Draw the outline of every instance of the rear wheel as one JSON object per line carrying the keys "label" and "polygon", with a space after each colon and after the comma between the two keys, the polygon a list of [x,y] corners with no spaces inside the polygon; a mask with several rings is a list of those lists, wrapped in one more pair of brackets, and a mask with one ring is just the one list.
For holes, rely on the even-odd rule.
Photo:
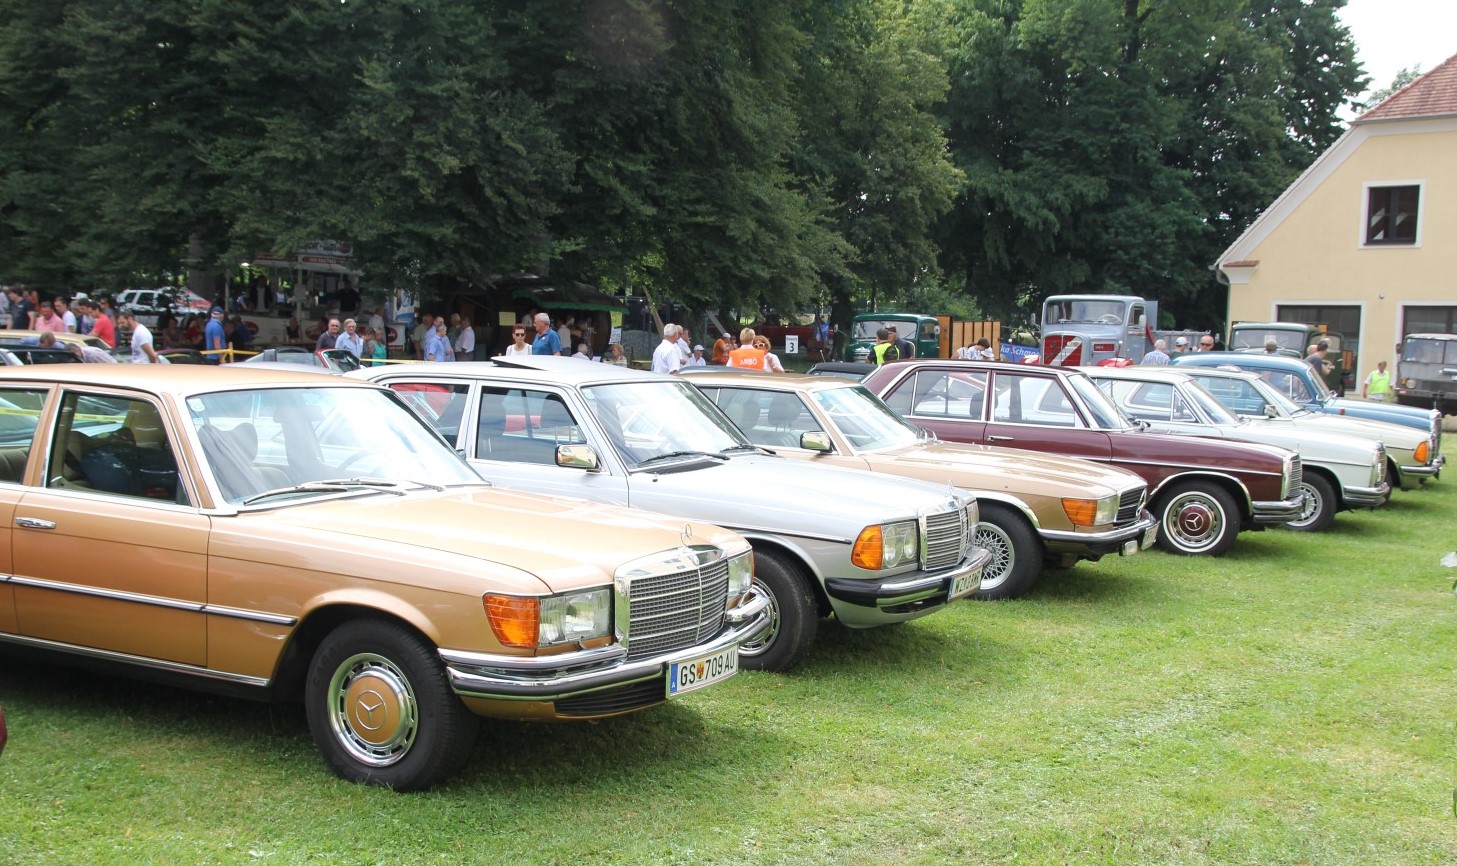
{"label": "rear wheel", "polygon": [[1040,575],[1044,558],[1041,542],[1027,522],[1009,508],[998,505],[984,504],[981,510],[980,520],[974,538],[974,543],[988,550],[992,557],[983,574],[981,586],[971,597],[981,600],[990,600],[1020,597],[1030,590]]}
{"label": "rear wheel", "polygon": [[781,555],[767,551],[755,550],[755,581],[770,599],[770,623],[766,630],[751,640],[740,645],[739,653],[743,667],[757,670],[780,671],[789,669],[801,660],[813,642],[818,626],[818,619],[813,596],[807,577],[800,568]]}
{"label": "rear wheel", "polygon": [[1318,474],[1313,474],[1307,469],[1300,484],[1297,489],[1305,494],[1305,500],[1300,518],[1284,524],[1288,528],[1296,531],[1311,532],[1323,530],[1331,523],[1339,507],[1338,497],[1333,484]]}
{"label": "rear wheel", "polygon": [[406,791],[424,789],[447,778],[465,762],[473,748],[479,723],[450,688],[444,667],[434,647],[420,635],[400,624],[382,618],[350,621],[329,634],[316,650],[307,676],[305,697],[307,718],[316,743],[329,766],[344,779]]}
{"label": "rear wheel", "polygon": [[1232,496],[1216,484],[1205,481],[1193,481],[1180,484],[1159,497],[1157,508],[1160,520],[1159,545],[1168,552],[1183,555],[1222,555],[1232,546],[1239,531],[1241,514]]}

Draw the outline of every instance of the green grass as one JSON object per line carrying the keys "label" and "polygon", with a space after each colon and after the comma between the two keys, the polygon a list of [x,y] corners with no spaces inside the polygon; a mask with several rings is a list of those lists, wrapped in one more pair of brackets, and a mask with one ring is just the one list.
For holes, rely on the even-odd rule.
{"label": "green grass", "polygon": [[1453,816],[1457,603],[1440,556],[1457,547],[1457,477],[1401,493],[1379,512],[1342,514],[1325,534],[1249,533],[1219,561],[1150,553],[1049,572],[1033,595],[1017,602],[966,604],[900,627],[855,633],[827,623],[807,663],[788,676],[750,673],[662,708],[594,725],[487,724],[472,761],[447,785],[423,795],[399,795],[337,781],[317,757],[299,708],[264,706],[0,659],[0,690],[13,737],[0,762],[0,864],[204,863],[809,864],[1449,864],[1457,862],[1457,823]]}

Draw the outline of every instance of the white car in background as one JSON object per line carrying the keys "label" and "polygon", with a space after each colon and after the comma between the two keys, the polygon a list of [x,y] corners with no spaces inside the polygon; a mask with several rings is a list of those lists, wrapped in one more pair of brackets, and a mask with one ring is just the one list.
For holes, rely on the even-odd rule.
{"label": "white car in background", "polygon": [[[1245,419],[1233,413],[1186,371],[1153,366],[1137,366],[1121,368],[1095,367],[1084,369],[1102,391],[1131,418],[1147,424],[1153,431],[1244,440],[1287,448],[1300,454],[1304,470],[1298,486],[1306,494],[1302,515],[1285,525],[1301,531],[1318,531],[1328,526],[1338,511],[1380,506],[1389,499],[1390,488],[1386,480],[1387,454],[1379,440],[1287,424],[1273,424],[1264,419]],[[1258,375],[1240,373],[1231,375],[1258,379]]]}
{"label": "white car in background", "polygon": [[212,305],[208,300],[185,288],[160,287],[151,289],[128,289],[117,294],[112,301],[115,308],[131,310],[144,325],[151,327],[156,324],[161,313],[168,312],[180,319],[189,315],[207,315]]}

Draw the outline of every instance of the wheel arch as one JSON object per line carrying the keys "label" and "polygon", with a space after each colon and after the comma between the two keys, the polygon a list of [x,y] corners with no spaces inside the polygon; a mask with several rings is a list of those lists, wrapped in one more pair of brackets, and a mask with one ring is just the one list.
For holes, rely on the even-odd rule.
{"label": "wheel arch", "polygon": [[1346,504],[1344,491],[1342,483],[1332,470],[1325,466],[1306,463],[1302,468],[1302,474],[1307,477],[1313,475],[1319,476],[1333,488],[1336,498],[1336,511],[1350,510],[1350,506]]}
{"label": "wheel arch", "polygon": [[745,534],[756,554],[761,551],[766,551],[778,556],[808,576],[818,615],[823,618],[830,615],[832,609],[821,579],[805,555],[791,546],[772,536],[755,534]]}
{"label": "wheel arch", "polygon": [[1161,481],[1158,486],[1149,492],[1148,501],[1152,502],[1163,496],[1176,487],[1192,482],[1200,481],[1213,483],[1219,486],[1233,497],[1241,511],[1242,520],[1249,521],[1253,514],[1250,494],[1244,484],[1234,477],[1222,473],[1210,471],[1192,471],[1170,476]]}
{"label": "wheel arch", "polygon": [[427,629],[405,617],[397,615],[394,611],[358,600],[335,600],[312,609],[294,629],[280,657],[270,691],[276,700],[300,700],[309,666],[319,646],[330,633],[345,623],[362,619],[371,619],[394,622],[416,633],[424,640],[435,646],[440,645]]}

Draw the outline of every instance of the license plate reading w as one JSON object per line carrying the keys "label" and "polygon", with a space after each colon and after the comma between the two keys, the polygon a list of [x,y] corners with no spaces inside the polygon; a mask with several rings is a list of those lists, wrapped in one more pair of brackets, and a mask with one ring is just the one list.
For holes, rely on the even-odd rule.
{"label": "license plate reading w", "polygon": [[667,696],[671,698],[699,689],[731,677],[738,672],[738,646],[733,646],[718,652],[694,658],[670,663],[668,673]]}

